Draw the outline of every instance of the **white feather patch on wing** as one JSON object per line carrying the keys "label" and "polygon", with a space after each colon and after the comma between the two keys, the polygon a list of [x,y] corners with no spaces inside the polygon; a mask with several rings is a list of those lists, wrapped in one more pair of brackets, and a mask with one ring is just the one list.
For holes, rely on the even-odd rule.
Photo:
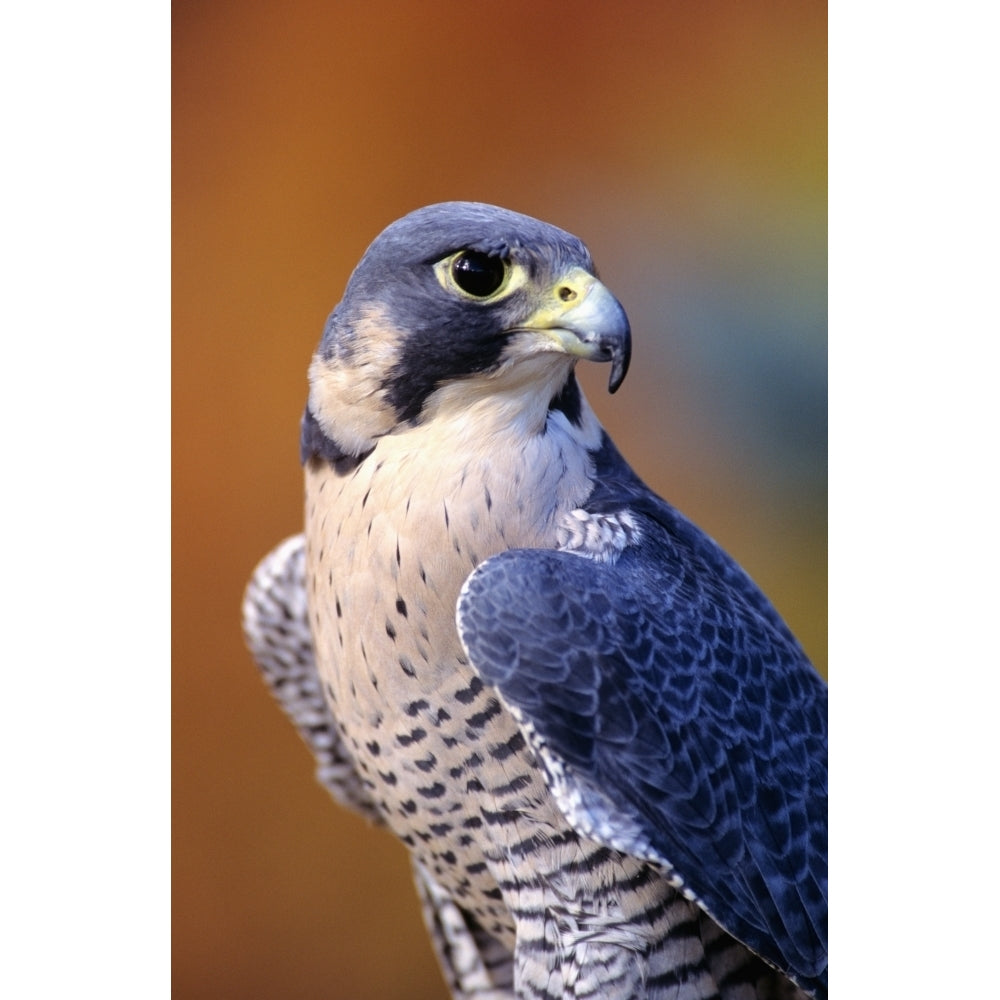
{"label": "white feather patch on wing", "polygon": [[589,557],[599,562],[614,562],[626,547],[637,544],[641,537],[641,530],[632,514],[626,510],[610,514],[596,514],[577,508],[564,515],[557,524],[556,535],[557,546],[560,550]]}

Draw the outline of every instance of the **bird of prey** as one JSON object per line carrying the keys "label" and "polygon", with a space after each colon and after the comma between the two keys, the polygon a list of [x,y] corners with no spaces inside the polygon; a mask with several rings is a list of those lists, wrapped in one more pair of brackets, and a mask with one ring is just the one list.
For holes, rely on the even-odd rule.
{"label": "bird of prey", "polygon": [[408,847],[437,955],[456,998],[581,998],[682,1000],[827,996],[826,688],[789,629],[748,575],[709,537],[646,486],[623,459],[584,398],[573,371],[580,359],[610,363],[609,391],[619,388],[628,370],[632,337],[624,309],[598,278],[586,245],[565,231],[515,212],[479,203],[448,202],[419,209],[389,226],[367,249],[328,320],[312,362],[300,438],[306,497],[305,532],[282,543],[258,566],[243,601],[246,640],[278,699],[318,758],[320,780],[338,800],[392,831]]}

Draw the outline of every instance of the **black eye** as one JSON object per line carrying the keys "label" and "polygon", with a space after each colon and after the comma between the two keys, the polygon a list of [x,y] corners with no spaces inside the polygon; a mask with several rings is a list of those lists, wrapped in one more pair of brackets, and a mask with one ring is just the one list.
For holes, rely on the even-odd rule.
{"label": "black eye", "polygon": [[470,250],[462,252],[453,259],[451,266],[452,276],[458,287],[468,294],[480,298],[488,297],[499,289],[503,283],[506,271],[505,262],[498,257]]}

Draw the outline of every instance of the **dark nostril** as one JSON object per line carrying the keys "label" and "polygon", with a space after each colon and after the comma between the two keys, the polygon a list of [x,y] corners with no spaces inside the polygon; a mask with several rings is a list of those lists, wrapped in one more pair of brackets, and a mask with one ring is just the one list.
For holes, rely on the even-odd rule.
{"label": "dark nostril", "polygon": [[571,286],[563,285],[558,289],[558,295],[561,301],[566,302],[574,300],[578,294]]}

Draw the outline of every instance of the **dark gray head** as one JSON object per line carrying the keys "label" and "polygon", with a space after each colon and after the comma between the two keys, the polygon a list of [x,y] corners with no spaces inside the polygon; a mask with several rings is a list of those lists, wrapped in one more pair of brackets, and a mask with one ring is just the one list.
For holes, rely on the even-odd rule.
{"label": "dark gray head", "polygon": [[[385,289],[391,289],[394,297],[402,298],[397,291],[400,284],[419,292],[428,274],[426,268],[458,251],[467,250],[506,260],[513,255],[533,270],[547,266],[550,271],[564,270],[575,265],[593,273],[593,262],[585,244],[570,233],[525,215],[487,204],[472,202],[445,202],[418,209],[388,226],[369,246],[349,280],[344,296],[344,303],[377,296]],[[436,298],[433,306],[440,308],[442,301]]]}
{"label": "dark gray head", "polygon": [[446,202],[419,209],[388,226],[370,245],[349,280],[342,300],[329,318],[313,365],[310,409],[326,435],[333,436],[348,454],[398,424],[419,421],[429,398],[443,385],[493,374],[543,353],[557,363],[559,391],[572,376],[572,368],[578,358],[612,362],[609,389],[615,392],[626,374],[630,352],[630,332],[625,312],[595,276],[590,252],[577,237],[533,218],[497,207],[473,202]]}

